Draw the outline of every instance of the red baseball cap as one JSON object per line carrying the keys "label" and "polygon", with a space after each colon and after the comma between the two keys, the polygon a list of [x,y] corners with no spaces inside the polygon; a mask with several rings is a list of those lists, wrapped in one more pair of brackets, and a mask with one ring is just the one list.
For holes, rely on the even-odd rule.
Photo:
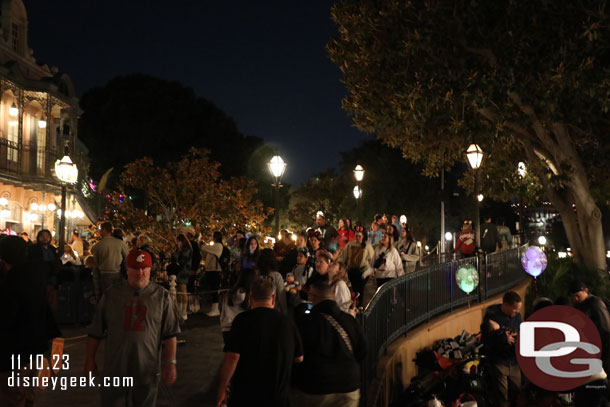
{"label": "red baseball cap", "polygon": [[152,259],[151,255],[146,251],[137,249],[133,249],[129,254],[126,260],[126,264],[127,268],[131,268],[136,269],[143,268],[152,267]]}

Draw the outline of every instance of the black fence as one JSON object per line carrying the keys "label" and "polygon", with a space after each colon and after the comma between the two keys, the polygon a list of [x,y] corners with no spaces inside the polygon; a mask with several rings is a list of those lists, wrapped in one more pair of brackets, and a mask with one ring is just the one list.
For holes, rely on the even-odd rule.
{"label": "black fence", "polygon": [[[362,376],[361,397],[361,405],[366,405],[371,400],[377,399],[378,395],[368,395],[369,387],[374,378],[379,358],[393,341],[421,323],[427,322],[434,317],[469,303],[479,303],[514,286],[527,277],[520,264],[520,259],[527,246],[521,247],[484,256],[456,260],[422,269],[393,280],[380,287],[361,316],[361,323],[368,342],[367,356],[361,365]],[[478,270],[479,286],[468,295],[458,287],[455,276],[459,269],[470,266]]]}

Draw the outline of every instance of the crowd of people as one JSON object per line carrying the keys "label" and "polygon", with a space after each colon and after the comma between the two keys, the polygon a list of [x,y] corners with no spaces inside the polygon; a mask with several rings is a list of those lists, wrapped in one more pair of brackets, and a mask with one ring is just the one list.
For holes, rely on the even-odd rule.
{"label": "crowd of people", "polygon": [[[171,386],[178,377],[176,357],[178,339],[189,312],[189,296],[201,296],[209,306],[207,316],[218,317],[225,347],[216,405],[324,406],[329,405],[358,406],[360,397],[360,364],[367,352],[365,336],[355,316],[360,306],[365,306],[377,289],[390,280],[415,271],[421,258],[420,248],[407,225],[377,215],[368,229],[347,219],[340,220],[336,228],[328,223],[323,214],[318,214],[314,225],[293,235],[284,229],[272,248],[261,244],[259,236],[238,231],[227,239],[218,230],[207,244],[188,231],[177,235],[172,253],[167,257],[160,255],[150,237],[144,234],[128,237],[108,221],[98,226],[101,238],[93,246],[76,231],[61,252],[54,248],[49,230],[40,230],[34,243],[25,235],[0,239],[0,267],[2,279],[2,309],[7,310],[6,327],[16,335],[2,335],[2,380],[10,373],[9,355],[48,352],[49,340],[61,335],[53,316],[62,270],[78,267],[90,270],[94,285],[96,309],[89,331],[84,373],[97,375],[96,355],[101,342],[106,346],[103,375],[134,377],[133,388],[101,388],[103,405],[155,406],[159,380]],[[486,351],[492,366],[491,384],[497,405],[506,405],[521,394],[521,378],[514,352],[515,335],[519,328],[522,300],[515,292],[505,294],[502,304],[488,308],[481,328]],[[576,305],[591,317],[602,335],[604,370],[610,369],[610,316],[604,302],[590,294],[585,284],[576,282],[570,293]],[[481,250],[492,252],[511,242],[503,230],[487,219],[483,227]],[[28,389],[8,388],[4,379],[1,396],[2,405],[17,405],[32,395]],[[456,248],[465,256],[470,254],[466,248],[474,245],[470,221],[466,222]],[[578,405],[596,405],[601,392],[577,391]],[[604,373],[594,378],[597,385],[608,383]]]}

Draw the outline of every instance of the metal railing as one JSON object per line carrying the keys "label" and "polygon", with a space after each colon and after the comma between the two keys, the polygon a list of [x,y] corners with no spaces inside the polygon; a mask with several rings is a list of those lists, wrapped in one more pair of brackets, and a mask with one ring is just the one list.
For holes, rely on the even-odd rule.
{"label": "metal railing", "polygon": [[[63,156],[63,151],[48,147],[39,147],[12,142],[3,137],[0,137],[0,172],[22,176],[35,177],[52,177],[53,175],[55,161]],[[87,161],[81,151],[76,151],[71,157],[73,161],[77,164],[80,171],[84,171],[87,166]]]}
{"label": "metal railing", "polygon": [[[484,256],[466,258],[432,266],[406,275],[388,282],[380,287],[361,315],[361,324],[368,343],[368,353],[361,365],[362,378],[361,395],[361,405],[367,405],[369,397],[368,392],[371,383],[375,376],[375,371],[379,358],[393,341],[421,323],[428,321],[432,318],[468,303],[481,302],[516,285],[526,277],[520,266],[520,258],[527,246],[521,247]],[[463,292],[456,283],[455,275],[459,269],[471,265],[479,271],[479,286],[469,295]]]}

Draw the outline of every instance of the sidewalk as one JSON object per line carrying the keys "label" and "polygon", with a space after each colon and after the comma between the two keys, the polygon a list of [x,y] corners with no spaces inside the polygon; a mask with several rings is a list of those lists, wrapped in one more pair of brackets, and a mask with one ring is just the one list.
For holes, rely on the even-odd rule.
{"label": "sidewalk", "polygon": [[[217,376],[223,357],[222,349],[223,345],[218,318],[210,318],[201,314],[192,314],[183,327],[183,332],[179,338],[187,340],[186,344],[178,345],[177,358],[177,370],[178,378],[175,384],[169,387],[161,383],[157,402],[157,407],[187,407],[192,406],[203,407],[214,406],[218,380]],[[95,407],[101,407],[98,388],[78,388],[37,390],[35,405],[41,407],[88,406]],[[62,333],[66,339],[64,353],[70,355],[70,370],[61,372],[59,376],[81,376],[84,364],[86,337],[86,327],[62,327]],[[104,343],[98,351],[97,360],[100,370],[103,364]]]}

